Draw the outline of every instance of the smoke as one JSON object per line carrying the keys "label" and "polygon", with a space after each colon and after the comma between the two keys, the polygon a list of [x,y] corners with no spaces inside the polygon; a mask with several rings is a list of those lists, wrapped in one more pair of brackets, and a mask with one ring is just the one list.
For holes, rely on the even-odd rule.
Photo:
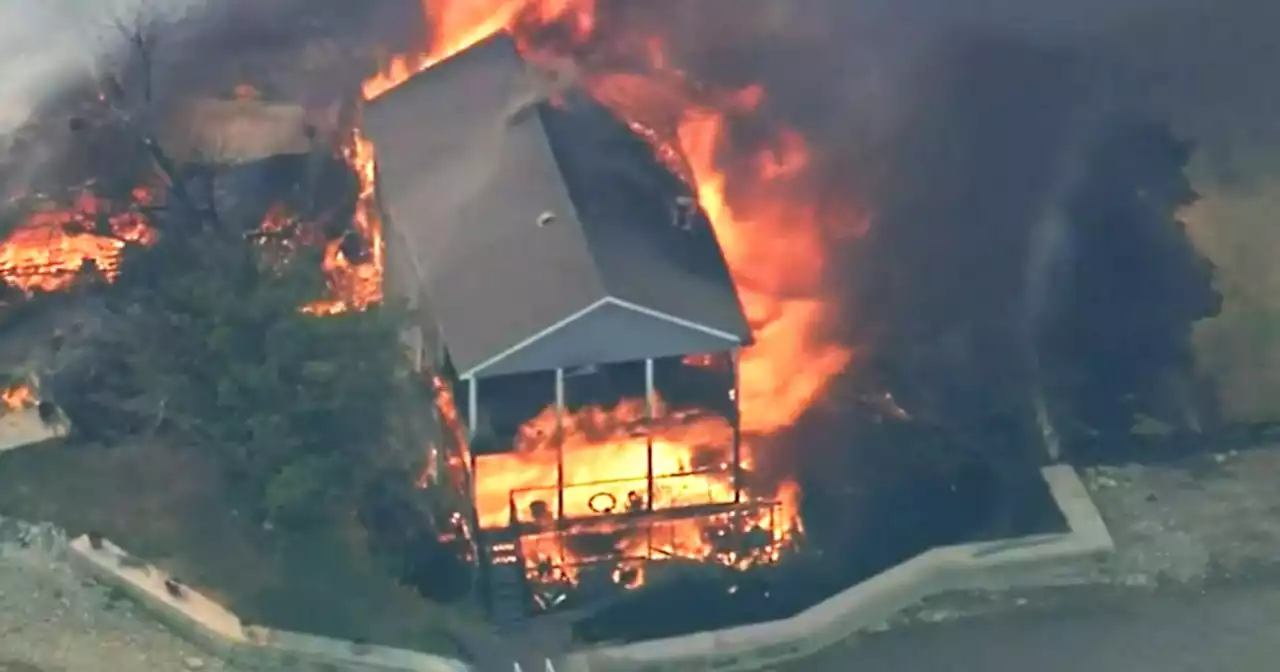
{"label": "smoke", "polygon": [[1184,212],[1190,237],[1216,265],[1216,286],[1223,296],[1222,314],[1197,324],[1194,336],[1199,370],[1216,384],[1222,413],[1227,420],[1245,422],[1273,421],[1280,416],[1280,269],[1273,256],[1280,241],[1280,176],[1273,174],[1234,187],[1207,180],[1210,186],[1202,189],[1202,200]]}
{"label": "smoke", "polygon": [[119,26],[142,20],[160,19],[171,20],[204,0],[7,0],[0,8],[0,136],[7,136],[32,117],[46,101],[60,93],[62,89],[88,76],[106,59],[125,49],[125,36]]}
{"label": "smoke", "polygon": [[119,74],[129,60],[129,35],[150,26],[176,23],[202,4],[203,0],[11,0],[0,4],[0,198],[6,200],[33,193],[51,193],[65,188],[76,179],[75,158],[76,148],[69,125],[70,119],[80,114],[94,93],[92,89],[105,73]]}
{"label": "smoke", "polygon": [[[1189,306],[1204,298],[1190,287],[1201,280],[1176,244],[1160,242],[1139,258],[1144,269],[1126,276],[1107,241],[1084,251],[1064,202],[1080,182],[1090,179],[1080,162],[1116,118],[1165,120],[1212,158],[1219,179],[1257,171],[1267,160],[1239,150],[1240,144],[1276,147],[1280,134],[1273,112],[1280,107],[1266,66],[1279,58],[1268,28],[1280,21],[1280,5],[1250,0],[1215,6],[1211,23],[1200,0],[1140,0],[1061,2],[914,0],[806,3],[761,0],[605,2],[603,26],[660,34],[678,64],[701,82],[730,89],[760,82],[768,93],[765,116],[801,130],[818,156],[811,186],[828,226],[839,231],[841,218],[871,214],[869,235],[854,244],[834,245],[830,290],[844,303],[846,337],[871,358],[843,384],[856,389],[882,384],[916,417],[944,423],[967,423],[1001,404],[1000,394],[1027,402],[1017,413],[1047,441],[1054,441],[1054,395],[1080,395],[1046,388],[1045,369],[1065,378],[1073,369],[1058,361],[1044,365],[1034,343],[1049,314],[1068,306],[1076,328],[1103,335],[1138,324],[1148,314],[1167,331],[1147,334],[1152,352],[1177,353],[1187,340],[1185,323],[1165,319],[1169,305],[1118,305],[1142,296]],[[1250,290],[1227,294],[1227,313],[1197,331],[1197,363],[1223,385],[1222,403],[1252,414],[1280,381],[1256,363],[1276,361],[1280,343],[1260,342],[1264,324],[1274,324],[1277,303],[1264,297],[1275,278],[1242,255],[1266,223],[1255,214],[1245,226],[1239,194],[1199,179],[1211,197],[1198,211],[1195,241],[1219,265],[1219,280]],[[1144,366],[1110,366],[1099,349],[1089,372],[1110,403],[1138,390],[1154,397],[1189,398],[1185,369],[1162,377],[1153,369],[1189,367],[1175,357],[1139,357]],[[1122,283],[1187,274],[1185,283],[1169,280],[1158,292],[1124,291],[1122,300],[1091,306],[1081,287],[1097,290],[1096,273]],[[1154,400],[1134,406],[1168,409],[1172,425],[1197,416],[1188,403]],[[752,153],[760,130],[755,119],[734,129],[735,149]],[[1116,231],[1128,241],[1164,241],[1152,231]],[[1118,409],[1108,428],[1127,431],[1131,408]],[[722,160],[730,172],[737,158],[731,150]],[[608,57],[608,46],[587,54],[588,58]],[[1034,450],[1037,442],[1027,435],[1022,450]],[[1063,431],[1091,431],[1084,421]]]}
{"label": "smoke", "polygon": [[1280,417],[1280,309],[1280,278],[1270,252],[1280,243],[1276,214],[1280,201],[1280,124],[1275,114],[1280,107],[1280,94],[1271,65],[1280,59],[1280,42],[1273,37],[1280,20],[1280,3],[1240,0],[1215,5],[1184,2],[1110,35],[1103,50],[1110,61],[1123,64],[1116,77],[1116,88],[1126,90],[1137,105],[1166,112],[1182,134],[1195,141],[1198,149],[1191,176],[1203,199],[1183,214],[1192,240],[1215,265],[1215,282],[1223,297],[1222,314],[1196,325],[1195,340],[1197,365],[1206,378],[1216,384],[1222,413],[1228,421],[1267,421]]}
{"label": "smoke", "polygon": [[[1218,266],[1216,281],[1226,300],[1223,315],[1199,323],[1195,336],[1197,366],[1221,386],[1221,401],[1230,417],[1261,419],[1280,410],[1264,400],[1279,398],[1280,363],[1280,275],[1265,255],[1276,239],[1274,213],[1280,192],[1280,99],[1270,64],[1280,59],[1273,26],[1280,25],[1280,4],[1256,0],[1211,4],[1196,0],[1101,0],[1071,3],[988,0],[961,3],[933,0],[800,3],[736,2],[730,12],[713,1],[668,7],[649,2],[650,24],[681,46],[681,60],[704,80],[731,86],[760,81],[770,93],[770,114],[803,130],[819,153],[818,192],[828,203],[855,200],[874,214],[869,238],[839,253],[844,261],[831,284],[848,305],[850,338],[900,361],[888,379],[915,381],[916,391],[895,391],[902,403],[962,416],[984,397],[971,392],[1003,377],[1039,390],[1039,366],[1027,336],[1057,304],[1075,300],[1078,244],[1063,208],[1065,195],[1082,179],[1080,157],[1111,119],[1144,117],[1166,122],[1198,148],[1195,184],[1206,198],[1187,214],[1192,242]],[[1150,251],[1143,263],[1183,269],[1185,258]],[[1100,331],[1109,327],[1100,311],[1092,318]]]}
{"label": "smoke", "polygon": [[[699,80],[728,90],[759,82],[769,93],[766,115],[803,131],[818,155],[811,188],[828,221],[872,214],[870,238],[836,253],[843,262],[829,282],[847,305],[850,340],[896,350],[911,371],[889,377],[922,377],[917,405],[949,405],[983,380],[1033,378],[1025,343],[1027,328],[1071,282],[1052,270],[1073,241],[1056,206],[1074,178],[1074,157],[1105,109],[1136,106],[1176,120],[1185,134],[1220,149],[1234,118],[1254,119],[1247,141],[1267,127],[1266,114],[1244,115],[1242,108],[1275,109],[1234,91],[1227,97],[1222,73],[1261,73],[1270,61],[1240,44],[1261,44],[1276,3],[1243,0],[1214,8],[1214,30],[1202,35],[1202,0],[973,0],[813,0],[600,0],[602,39],[583,55],[588,61],[625,57],[609,40],[637,32],[661,35],[678,64]],[[230,0],[205,6],[199,27],[167,47],[159,85],[172,87],[227,86],[245,73],[221,71],[207,83],[195,84],[212,62],[233,55],[240,69],[292,77],[279,54],[304,42],[376,42],[394,52],[413,37],[404,27],[420,25],[420,5],[414,0],[370,0],[366,3]],[[145,14],[175,18],[203,6],[202,0],[10,0],[0,12],[5,57],[0,69],[0,134],[10,132],[58,90],[124,46],[113,21]],[[333,66],[342,59],[332,54],[317,67],[336,87],[350,84]],[[748,152],[763,134],[745,122],[734,137]],[[1219,266],[1232,266],[1231,252],[1219,244],[1214,253]],[[966,381],[947,394],[925,380]],[[1241,38],[1237,27],[1251,28],[1256,39]],[[1212,237],[1206,224],[1197,237]],[[1277,89],[1256,84],[1255,93]],[[367,64],[347,64],[356,73]]]}

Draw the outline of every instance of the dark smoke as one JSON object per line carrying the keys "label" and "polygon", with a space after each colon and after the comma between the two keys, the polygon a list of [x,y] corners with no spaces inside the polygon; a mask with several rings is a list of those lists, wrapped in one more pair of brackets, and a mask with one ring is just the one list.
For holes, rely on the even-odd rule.
{"label": "dark smoke", "polygon": [[[833,551],[866,551],[860,540],[883,540],[862,570],[940,540],[928,511],[999,507],[988,492],[1020,494],[1019,485],[1044,458],[1028,403],[1044,371],[1054,376],[1084,363],[1106,378],[1061,392],[1063,408],[1095,393],[1110,401],[1134,394],[1161,397],[1163,374],[1187,370],[1189,323],[1213,310],[1207,271],[1165,211],[1160,218],[1130,206],[1134,187],[1176,184],[1186,161],[1177,135],[1160,130],[1172,118],[1183,133],[1210,134],[1226,115],[1182,115],[1180,107],[1196,97],[1195,79],[1221,83],[1231,77],[1190,78],[1177,56],[1196,50],[1195,32],[1162,53],[1153,47],[1170,33],[1148,28],[1171,13],[1195,16],[1202,0],[701,0],[600,0],[599,38],[576,53],[586,71],[642,66],[645,45],[631,36],[657,35],[705,96],[761,83],[769,95],[763,118],[741,119],[723,159],[727,167],[767,138],[772,121],[798,128],[809,140],[818,161],[809,186],[832,230],[846,229],[839,220],[871,213],[870,233],[862,240],[833,247],[830,287],[845,313],[843,336],[870,354],[836,391],[841,401],[888,389],[917,421],[908,425],[877,422],[849,407],[817,410],[794,437],[811,509],[829,512],[825,545]],[[422,38],[417,0],[368,0],[364,3],[234,0],[211,6],[164,46],[156,84],[161,91],[217,93],[246,80],[274,97],[324,103],[351,93],[378,51],[399,52]],[[1134,142],[1115,118],[1136,108],[1154,118],[1149,142]],[[1041,283],[1032,260],[1040,257],[1073,271]],[[1115,165],[1142,167],[1151,183],[1128,183]],[[1118,365],[1137,348],[1159,354],[1140,367]],[[1028,326],[1030,304],[1047,306],[1046,323]],[[1038,237],[1045,220],[1061,221],[1062,236]],[[900,484],[913,477],[930,500],[902,491]],[[1004,532],[1027,525],[1010,514]],[[1237,0],[1232,7],[1261,6],[1261,0]],[[1101,305],[1086,298],[1100,293],[1114,300]],[[1028,299],[1028,286],[1052,296]],[[1099,346],[1124,341],[1120,352]],[[1148,85],[1166,95],[1142,95]],[[1112,419],[1117,431],[1129,416]],[[1042,329],[1058,338],[1034,338]]]}
{"label": "dark smoke", "polygon": [[[1139,408],[1185,426],[1186,389],[1191,378],[1190,327],[1216,310],[1207,268],[1172,215],[1184,195],[1170,193],[1157,216],[1126,209],[1123,199],[1136,188],[1175,184],[1187,164],[1159,109],[1148,129],[1165,143],[1116,138],[1136,104],[1117,95],[1111,65],[1088,49],[1098,38],[1150,3],[987,3],[960,13],[958,3],[735,3],[604,2],[600,41],[579,54],[589,67],[615,68],[628,62],[626,34],[662,35],[678,65],[713,92],[762,83],[768,95],[765,119],[741,119],[722,160],[728,169],[779,121],[802,131],[818,154],[810,186],[831,230],[848,229],[838,218],[872,213],[870,232],[860,242],[832,247],[831,293],[843,302],[846,338],[871,354],[835,390],[844,401],[887,388],[916,420],[906,427],[880,423],[853,408],[819,409],[789,440],[806,495],[805,514],[811,541],[853,565],[813,571],[836,582],[870,572],[929,546],[984,534],[1017,534],[1041,529],[1035,470],[1047,457],[1033,401],[1048,394],[1072,441],[1104,428],[1121,444]],[[1150,182],[1136,185],[1115,168],[1147,166]],[[1052,382],[1083,373],[1089,384]],[[1125,343],[1125,347],[1088,349],[1088,344]],[[1111,302],[1081,299],[1110,291]]]}
{"label": "dark smoke", "polygon": [[887,374],[910,387],[899,392],[908,407],[943,416],[972,417],[981,414],[985,399],[979,389],[999,380],[1015,380],[1026,375],[1025,335],[1020,328],[1032,233],[1055,194],[1061,166],[1083,98],[1079,71],[1070,53],[989,35],[959,37],[920,61],[898,129],[891,138],[876,188],[871,190],[876,216],[867,239],[855,247],[844,272],[858,291],[851,310],[871,328],[872,350],[900,369]]}
{"label": "dark smoke", "polygon": [[[1087,432],[1107,438],[1126,434],[1137,415],[1159,418],[1172,427],[1200,430],[1209,399],[1196,399],[1193,391],[1202,388],[1191,379],[1195,366],[1190,330],[1195,322],[1218,314],[1221,299],[1214,288],[1212,265],[1192,245],[1177,214],[1198,199],[1185,172],[1193,147],[1173,135],[1166,126],[1140,121],[1117,121],[1100,134],[1086,154],[1083,175],[1067,196],[1064,211],[1071,225],[1074,253],[1065,265],[1069,281],[1051,306],[1038,339],[1043,348],[1046,371],[1060,391],[1059,401],[1071,410],[1065,416]],[[1106,446],[1094,445],[1092,451],[1105,460]]]}
{"label": "dark smoke", "polygon": [[[763,114],[737,121],[723,159],[726,168],[767,140],[776,122],[796,128],[809,139],[817,158],[808,187],[831,231],[848,230],[848,220],[871,213],[870,233],[858,243],[833,245],[830,287],[846,313],[844,336],[872,354],[840,387],[858,393],[888,389],[918,420],[945,435],[1003,434],[992,449],[938,447],[939,453],[972,454],[1022,473],[1044,458],[1031,425],[1030,399],[1041,375],[1035,331],[1041,305],[1055,300],[1030,294],[1071,295],[1072,286],[1046,280],[1032,261],[1053,265],[1066,253],[1055,246],[1077,244],[1067,220],[1064,239],[1040,235],[1044,222],[1063,213],[1076,182],[1094,178],[1081,163],[1118,108],[1132,106],[1111,75],[1121,50],[1094,51],[1117,31],[1132,33],[1156,0],[1049,2],[909,0],[786,2],[774,0],[599,0],[598,37],[573,53],[586,73],[644,67],[647,35],[661,37],[671,57],[708,98],[758,83],[769,93]],[[381,0],[353,9],[349,3],[254,3],[240,0],[217,5],[164,61],[168,87],[194,87],[193,71],[210,73],[200,86],[227,87],[245,78],[285,98],[331,98],[350,92],[372,63],[351,55],[401,50],[422,38],[417,1]],[[851,465],[846,451],[810,450],[801,471],[834,475],[877,468],[878,451],[865,446]],[[1185,255],[1164,257],[1154,248],[1141,262],[1149,268],[1186,269]],[[1105,331],[1109,315],[1076,309],[1073,325]],[[213,55],[235,52],[238,69],[199,67]],[[1181,322],[1152,337],[1185,342],[1187,325]],[[857,426],[857,418],[813,418],[814,426]],[[553,26],[542,41],[563,45]],[[1141,387],[1113,379],[1115,388]],[[1186,320],[1204,311],[1185,310]],[[829,469],[831,459],[847,469]]]}

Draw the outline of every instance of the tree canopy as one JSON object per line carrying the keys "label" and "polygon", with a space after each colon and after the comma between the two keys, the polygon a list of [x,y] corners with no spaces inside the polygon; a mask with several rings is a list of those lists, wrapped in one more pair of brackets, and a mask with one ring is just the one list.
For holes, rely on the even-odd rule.
{"label": "tree canopy", "polygon": [[1196,250],[1179,219],[1180,210],[1198,198],[1184,172],[1193,147],[1175,136],[1165,124],[1122,119],[1105,130],[1086,157],[1084,173],[1069,195],[1065,210],[1069,222],[1066,291],[1061,293],[1045,326],[1043,339],[1057,382],[1074,417],[1093,430],[1104,433],[1127,432],[1136,418],[1148,415],[1181,421],[1188,400],[1171,400],[1171,393],[1192,374],[1194,366],[1190,339],[1192,324],[1218,312],[1220,299],[1213,286],[1213,265]]}
{"label": "tree canopy", "polygon": [[90,437],[108,440],[149,430],[215,451],[232,483],[250,497],[263,516],[299,524],[356,495],[378,467],[379,444],[387,439],[389,406],[407,383],[399,340],[399,311],[393,306],[376,306],[363,311],[316,317],[300,309],[326,291],[317,250],[303,249],[282,260],[238,236],[188,229],[181,234],[170,232],[151,248],[131,247],[126,254],[118,283],[91,283],[81,290],[100,295],[114,325],[99,337],[80,392],[59,399]]}

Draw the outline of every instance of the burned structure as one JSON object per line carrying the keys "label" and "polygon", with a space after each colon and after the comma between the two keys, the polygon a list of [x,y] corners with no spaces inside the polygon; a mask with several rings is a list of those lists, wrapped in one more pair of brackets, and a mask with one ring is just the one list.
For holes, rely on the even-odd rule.
{"label": "burned structure", "polygon": [[410,338],[422,369],[434,373],[448,448],[440,460],[452,477],[432,482],[466,489],[487,580],[487,598],[495,619],[505,620],[624,593],[676,567],[738,567],[777,559],[787,525],[777,502],[752,496],[749,458],[741,450],[736,388],[737,356],[752,334],[714,233],[687,186],[661,163],[650,146],[586,94],[567,88],[552,92],[510,37],[499,34],[434,65],[368,104],[362,130],[375,147],[379,208],[385,221],[387,294],[408,299],[417,324]]}

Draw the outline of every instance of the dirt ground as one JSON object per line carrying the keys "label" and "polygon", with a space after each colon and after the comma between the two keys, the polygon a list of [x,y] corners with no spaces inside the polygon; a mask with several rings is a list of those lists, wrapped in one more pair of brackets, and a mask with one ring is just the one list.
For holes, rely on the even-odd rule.
{"label": "dirt ground", "polygon": [[158,625],[150,614],[119,591],[85,581],[69,565],[66,558],[66,536],[50,525],[31,525],[9,519],[0,519],[0,672],[177,672],[181,670],[202,670],[206,672],[246,672],[205,655],[197,647]]}
{"label": "dirt ground", "polygon": [[362,550],[356,524],[331,536],[287,535],[253,526],[233,509],[212,465],[195,451],[152,444],[110,447],[80,447],[48,443],[13,451],[0,458],[0,515],[31,521],[49,521],[73,534],[97,530],[132,553],[154,563],[227,604],[244,618],[271,626],[452,654],[457,652],[451,630],[468,627],[468,616],[464,610],[430,604],[388,578]]}
{"label": "dirt ground", "polygon": [[[1280,493],[1273,484],[1280,467],[1280,445],[1266,449],[1201,457],[1166,466],[1136,465],[1090,469],[1082,475],[1117,543],[1117,552],[1106,560],[1061,567],[999,591],[938,596],[875,633],[778,670],[894,672],[903,669],[946,672],[1020,672],[1024,670],[1118,672],[1270,672],[1277,655],[1274,624],[1280,621]],[[41,449],[0,459],[0,510],[26,507],[22,517],[53,519],[76,530],[92,526],[186,570],[194,583],[212,583],[204,578],[247,576],[230,600],[260,605],[267,600],[301,600],[302,609],[335,606],[342,596],[314,590],[316,585],[335,587],[330,560],[308,571],[303,581],[283,582],[275,573],[285,566],[281,545],[242,531],[230,514],[215,515],[209,480],[175,476],[201,473],[192,457],[134,448],[96,455]],[[111,602],[99,589],[76,587],[56,562],[40,571],[64,577],[46,602],[63,616],[23,620],[45,623],[50,637],[19,639],[30,652],[14,661],[56,660],[55,652],[74,645],[105,651],[101,642],[121,640],[119,660],[173,637],[138,614],[115,610],[89,630],[57,624],[80,611],[75,605]],[[349,612],[381,622],[424,616],[396,601],[392,587],[381,587],[379,610]],[[193,549],[224,556],[217,562],[192,563]],[[48,492],[53,480],[67,494],[43,499],[24,491]],[[90,672],[91,668],[60,664],[44,671]],[[165,644],[169,659],[180,661],[181,642]],[[270,570],[245,570],[250,562],[261,563]],[[229,669],[210,659],[206,669]],[[126,635],[111,635],[130,623]]]}

